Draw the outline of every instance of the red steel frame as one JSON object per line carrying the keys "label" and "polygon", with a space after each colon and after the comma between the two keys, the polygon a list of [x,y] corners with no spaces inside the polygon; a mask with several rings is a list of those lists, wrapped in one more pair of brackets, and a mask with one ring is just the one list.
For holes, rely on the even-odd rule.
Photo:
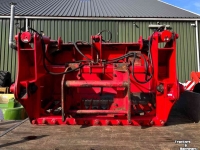
{"label": "red steel frame", "polygon": [[[16,99],[24,106],[32,124],[64,124],[73,125],[77,124],[84,125],[146,125],[150,126],[155,125],[164,125],[166,122],[171,109],[173,105],[179,97],[180,92],[176,74],[176,44],[177,34],[167,30],[154,32],[149,38],[147,43],[140,37],[137,43],[102,43],[102,35],[96,35],[91,37],[91,46],[87,44],[78,44],[79,48],[84,55],[92,61],[88,61],[81,55],[77,52],[75,46],[71,43],[63,43],[60,37],[57,42],[47,37],[41,37],[36,33],[24,32],[14,36],[17,42],[18,66],[15,84],[12,85],[11,90],[14,94]],[[45,64],[49,71],[56,73],[76,69],[64,75],[52,75],[47,72],[44,67],[43,62],[44,57],[43,48],[45,48],[45,53],[49,60],[56,64],[52,64],[45,59]],[[135,62],[133,56],[127,57],[120,60],[108,63],[104,60],[109,60],[126,54],[130,52],[134,52],[138,54]],[[145,59],[148,64],[148,74],[152,74],[152,78],[148,82],[144,83],[137,82],[132,75],[133,70],[136,78],[141,81],[145,81],[145,78],[151,75],[145,75]],[[137,95],[146,95],[150,95],[143,98],[144,102],[137,102]],[[165,43],[164,48],[159,48],[159,43]],[[150,43],[150,49],[145,50],[145,47]],[[152,64],[149,56],[148,51],[151,54]],[[85,60],[78,62],[75,60]]]}

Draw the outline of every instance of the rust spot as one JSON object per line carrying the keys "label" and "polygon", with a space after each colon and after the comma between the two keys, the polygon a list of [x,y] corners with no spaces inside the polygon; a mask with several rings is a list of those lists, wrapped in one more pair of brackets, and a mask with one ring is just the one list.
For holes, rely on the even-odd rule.
{"label": "rust spot", "polygon": [[116,108],[114,109],[116,110],[127,110],[123,107],[118,107]]}
{"label": "rust spot", "polygon": [[[67,65],[72,69],[75,69],[79,67],[79,63],[71,63]],[[78,69],[77,70],[78,72]]]}
{"label": "rust spot", "polygon": [[83,84],[79,87],[92,87],[92,85],[90,84]]}
{"label": "rust spot", "polygon": [[123,86],[126,87],[128,87],[129,83],[128,85],[128,82],[124,81],[126,82],[123,82]]}
{"label": "rust spot", "polygon": [[[141,52],[140,51],[136,51],[137,55],[135,59],[134,66],[141,66]],[[134,57],[129,57],[128,60],[129,62],[133,62]]]}
{"label": "rust spot", "polygon": [[115,64],[114,65],[114,69],[118,71],[127,71],[128,67],[127,68],[128,64],[129,63],[117,63]]}

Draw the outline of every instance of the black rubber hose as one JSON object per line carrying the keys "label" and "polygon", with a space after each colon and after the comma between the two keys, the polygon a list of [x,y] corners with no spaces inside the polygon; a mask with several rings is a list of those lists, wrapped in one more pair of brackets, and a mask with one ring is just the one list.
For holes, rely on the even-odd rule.
{"label": "black rubber hose", "polygon": [[49,71],[45,63],[44,58],[43,60],[43,64],[45,69],[49,74],[54,75],[61,75],[69,73],[77,70],[83,67],[85,64],[83,64],[78,67],[74,69],[69,70],[64,72],[61,72],[57,73]]}
{"label": "black rubber hose", "polygon": [[75,42],[77,43],[73,43],[75,47],[75,48],[79,54],[86,58],[88,60],[92,60],[90,59],[81,52],[77,45],[78,42],[79,44],[79,41]]}
{"label": "black rubber hose", "polygon": [[97,35],[102,35],[103,32],[106,32],[110,34],[110,38],[107,40],[102,39],[102,41],[106,43],[111,41],[112,39],[112,33],[108,30],[104,30],[100,31]]}
{"label": "black rubber hose", "polygon": [[[45,63],[45,48],[42,49],[43,55],[43,64],[44,68],[47,72],[48,73],[52,75],[61,75],[71,72],[75,71],[83,67],[85,65],[83,64],[80,66],[74,69],[69,70],[64,72],[57,73],[49,71]],[[42,41],[43,41],[42,37],[41,40]]]}
{"label": "black rubber hose", "polygon": [[151,52],[151,48],[153,36],[155,32],[151,35],[151,37],[149,41],[149,45],[148,58],[150,59],[150,63],[152,68],[152,77],[154,73],[154,69],[153,62]]}
{"label": "black rubber hose", "polygon": [[109,60],[106,62],[107,64],[115,62],[119,62],[118,61],[128,57],[134,55],[134,52],[130,53],[129,53],[119,57],[115,58],[111,60]]}
{"label": "black rubber hose", "polygon": [[[136,57],[137,54],[135,52],[132,64],[132,76],[136,82],[141,83],[139,84],[144,84],[148,82],[152,79],[153,75],[151,73],[150,78],[147,79],[146,77],[146,81],[140,81],[135,77],[134,72],[134,64]],[[148,69],[148,66],[147,66],[144,68]],[[147,75],[147,71],[145,74]],[[147,59],[143,60],[146,61],[146,60]],[[143,57],[144,57],[144,56],[143,55]],[[146,62],[145,63],[146,65]]]}
{"label": "black rubber hose", "polygon": [[[69,71],[57,73],[49,71],[45,63],[45,59],[49,60],[48,59],[48,57],[47,59],[45,52],[46,54],[45,49],[45,44],[43,40],[41,33],[40,35],[36,30],[37,35],[38,33],[41,38],[42,47],[43,57],[43,65],[45,69],[49,74],[54,75],[61,75],[71,72],[75,71],[83,67],[85,65],[83,64],[80,66],[74,69],[69,70]],[[35,31],[33,28],[32,30],[35,32]]]}
{"label": "black rubber hose", "polygon": [[[85,41],[77,41],[74,46],[75,46],[76,49],[80,54],[88,60],[91,60],[83,54],[80,50],[77,45],[77,43],[80,43],[84,45],[85,42],[86,44],[92,46],[90,47],[94,48],[97,54],[97,60],[99,57],[99,53],[97,49],[91,44]],[[81,52],[82,53],[80,53],[80,52]]]}
{"label": "black rubber hose", "polygon": [[[36,33],[40,36],[42,45],[42,49],[45,51],[45,45],[42,35],[34,29],[30,27],[29,28],[29,29]],[[66,65],[66,63],[62,64],[53,63],[53,62],[49,60],[49,59],[46,55],[46,51],[44,56],[45,58],[50,64],[55,65]],[[85,60],[80,60],[78,61],[74,61],[73,63],[83,62]],[[75,43],[71,42],[68,43],[73,43],[73,45],[78,48],[79,47],[75,46]],[[81,50],[77,49],[75,50],[79,51]],[[68,63],[70,63],[69,61]],[[86,56],[85,55],[85,57],[86,57]]]}

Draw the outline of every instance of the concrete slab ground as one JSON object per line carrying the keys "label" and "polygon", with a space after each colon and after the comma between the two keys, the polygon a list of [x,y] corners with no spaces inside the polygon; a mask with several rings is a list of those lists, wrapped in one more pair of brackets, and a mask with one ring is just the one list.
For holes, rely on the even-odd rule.
{"label": "concrete slab ground", "polygon": [[[0,150],[133,150],[131,149],[138,150],[152,150],[178,150],[182,147],[193,148],[200,148],[200,124],[192,122],[185,117],[176,110],[172,110],[166,126],[162,127],[146,127],[124,126],[92,126],[88,127],[82,126],[70,126],[66,125],[60,126],[43,126],[31,125],[28,120],[13,130],[2,137],[0,137]],[[17,122],[4,122],[0,124],[0,128],[1,132],[7,129]],[[186,145],[182,144],[176,144],[175,141],[178,140],[189,140],[190,143]]]}
{"label": "concrete slab ground", "polygon": [[13,120],[11,121],[0,121],[0,135],[5,131],[12,127],[21,121]]}

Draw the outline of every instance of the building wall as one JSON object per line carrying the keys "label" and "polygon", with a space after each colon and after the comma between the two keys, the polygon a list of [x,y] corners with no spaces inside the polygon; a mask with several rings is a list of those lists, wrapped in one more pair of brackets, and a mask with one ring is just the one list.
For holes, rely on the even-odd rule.
{"label": "building wall", "polygon": [[[9,71],[10,71],[12,76],[12,79],[14,82],[16,69],[17,62],[16,51],[10,48],[9,47],[8,40],[9,42],[9,31],[10,19],[0,19],[0,70]],[[19,23],[20,27],[25,27],[25,20],[23,19],[15,19],[15,22],[13,23]],[[14,30],[14,34],[17,34],[19,31],[15,26]]]}
{"label": "building wall", "polygon": [[[51,37],[51,39],[57,39],[60,35],[65,42],[81,40],[90,41],[90,36],[96,34],[100,31],[105,29],[112,32],[112,42],[136,42],[141,34],[146,39],[153,31],[148,28],[148,24],[157,24],[157,21],[98,21],[92,20],[88,21],[84,20],[49,20],[33,19],[29,19],[29,25],[39,31],[43,31],[46,35]],[[197,69],[196,47],[196,43],[195,28],[191,27],[191,23],[194,23],[194,21],[165,22],[160,22],[160,24],[170,24],[174,31],[178,33],[180,36],[177,42],[177,65],[178,77],[181,82],[189,79],[190,72]],[[1,43],[0,48],[1,48],[0,67],[1,70],[7,70],[12,72],[12,79],[14,80],[15,75],[16,61],[16,51],[8,49],[9,25],[9,19],[0,19],[0,39]],[[20,26],[25,26],[25,20],[14,20],[22,25]],[[104,33],[102,38],[107,39],[108,38],[108,34]]]}
{"label": "building wall", "polygon": [[[39,31],[41,30],[44,31],[45,35],[47,35],[51,37],[51,39],[57,39],[60,35],[65,42],[72,41],[83,40],[90,41],[90,39],[91,35],[95,35],[96,34],[100,31],[106,29],[112,32],[112,42],[116,42],[119,41],[117,33],[118,31],[118,22],[116,21],[95,21],[75,20],[37,20],[29,19],[29,25],[31,26]],[[102,35],[106,38],[104,39],[108,38],[108,33],[107,35],[106,33]]]}

